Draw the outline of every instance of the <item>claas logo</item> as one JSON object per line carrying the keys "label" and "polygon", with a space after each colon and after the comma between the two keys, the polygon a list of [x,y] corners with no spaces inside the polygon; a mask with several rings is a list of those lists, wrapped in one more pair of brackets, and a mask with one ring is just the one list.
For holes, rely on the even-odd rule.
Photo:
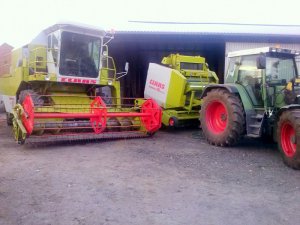
{"label": "claas logo", "polygon": [[162,83],[154,80],[152,78],[150,81],[150,85],[154,86],[155,87],[160,89],[164,89],[165,88],[165,84]]}
{"label": "claas logo", "polygon": [[96,80],[88,79],[73,78],[69,78],[63,77],[62,79],[61,77],[61,82],[76,83],[91,84],[96,84],[97,82]]}

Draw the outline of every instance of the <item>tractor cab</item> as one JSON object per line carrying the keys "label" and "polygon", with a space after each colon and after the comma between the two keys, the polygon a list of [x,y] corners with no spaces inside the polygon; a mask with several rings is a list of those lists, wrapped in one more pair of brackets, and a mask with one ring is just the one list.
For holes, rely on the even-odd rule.
{"label": "tractor cab", "polygon": [[243,86],[251,102],[255,108],[264,107],[273,107],[280,108],[287,104],[291,104],[296,102],[296,97],[294,94],[294,99],[291,99],[292,92],[295,92],[295,87],[298,86],[297,71],[295,56],[300,54],[298,52],[286,49],[266,47],[257,49],[245,50],[228,53],[229,61],[229,65],[225,81],[225,83],[236,83]]}

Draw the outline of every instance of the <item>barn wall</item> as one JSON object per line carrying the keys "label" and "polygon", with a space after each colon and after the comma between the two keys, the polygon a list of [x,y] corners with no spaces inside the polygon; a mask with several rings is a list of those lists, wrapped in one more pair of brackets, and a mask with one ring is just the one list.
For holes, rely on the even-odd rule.
{"label": "barn wall", "polygon": [[[258,36],[254,35],[239,35],[201,34],[165,33],[143,32],[139,33],[135,32],[124,33],[117,33],[114,40],[110,44],[110,54],[115,59],[118,71],[124,71],[124,66],[126,62],[130,62],[129,74],[125,77],[121,78],[121,87],[123,96],[134,97],[143,97],[144,89],[147,73],[148,66],[150,62],[156,63],[160,63],[162,58],[172,53],[177,53],[189,55],[200,55],[205,57],[210,69],[216,72],[222,84],[224,80],[224,76],[227,65],[226,54],[231,51],[267,46],[279,46],[285,48],[300,50],[300,41],[298,37],[271,36],[265,35]],[[300,60],[298,64],[300,68]]]}
{"label": "barn wall", "polygon": [[160,63],[163,57],[167,56],[172,53],[178,53],[188,55],[200,55],[206,58],[206,60],[209,65],[210,69],[215,71],[220,77],[223,77],[224,65],[225,43],[213,38],[200,38],[199,36],[191,35],[154,35],[147,34],[149,35],[132,35],[128,36],[121,35],[117,36],[110,46],[110,53],[115,59],[119,71],[123,70],[126,60],[130,65],[129,74],[121,80],[122,92],[123,96],[136,97],[143,97],[144,90],[149,62]]}

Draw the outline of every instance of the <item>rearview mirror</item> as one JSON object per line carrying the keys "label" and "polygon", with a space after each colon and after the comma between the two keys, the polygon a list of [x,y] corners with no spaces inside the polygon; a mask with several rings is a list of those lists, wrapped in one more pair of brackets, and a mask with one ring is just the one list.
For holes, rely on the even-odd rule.
{"label": "rearview mirror", "polygon": [[256,60],[256,65],[258,69],[265,69],[266,67],[266,57],[263,55],[261,55],[257,57]]}

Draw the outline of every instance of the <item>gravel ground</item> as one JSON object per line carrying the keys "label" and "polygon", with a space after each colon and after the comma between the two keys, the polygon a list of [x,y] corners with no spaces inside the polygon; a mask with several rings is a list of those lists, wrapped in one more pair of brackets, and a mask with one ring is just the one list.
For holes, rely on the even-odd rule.
{"label": "gravel ground", "polygon": [[158,224],[165,225],[212,225],[271,224],[290,225],[300,224],[300,172],[285,167],[275,146],[251,139],[244,139],[238,146],[231,148],[220,148],[208,145],[202,137],[201,132],[197,129],[182,130],[173,132],[160,131],[153,138],[110,141],[72,145],[68,144],[38,147],[17,145],[12,139],[11,131],[4,122],[4,114],[0,114],[0,224],[9,225],[49,225],[82,225],[86,224],[105,225],[125,224],[148,225]]}

